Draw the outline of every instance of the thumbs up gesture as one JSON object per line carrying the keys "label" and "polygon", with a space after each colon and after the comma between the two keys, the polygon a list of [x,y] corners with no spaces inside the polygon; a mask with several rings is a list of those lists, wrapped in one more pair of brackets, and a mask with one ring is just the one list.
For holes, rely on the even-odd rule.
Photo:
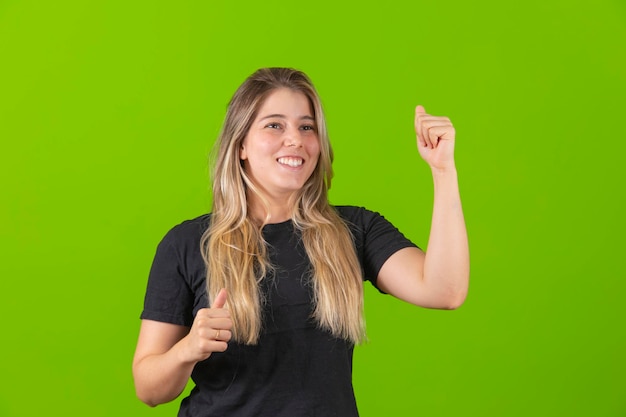
{"label": "thumbs up gesture", "polygon": [[188,361],[197,362],[207,359],[214,352],[224,352],[228,347],[228,342],[231,338],[232,321],[228,310],[224,308],[227,300],[227,293],[226,289],[222,289],[218,294],[210,308],[200,309],[197,313],[189,333],[186,337],[187,341],[186,345],[185,354]]}
{"label": "thumbs up gesture", "polygon": [[446,117],[433,116],[426,113],[423,106],[417,105],[415,112],[415,128],[416,132],[418,149],[421,156],[433,169],[454,169],[454,154],[455,130],[450,120]]}

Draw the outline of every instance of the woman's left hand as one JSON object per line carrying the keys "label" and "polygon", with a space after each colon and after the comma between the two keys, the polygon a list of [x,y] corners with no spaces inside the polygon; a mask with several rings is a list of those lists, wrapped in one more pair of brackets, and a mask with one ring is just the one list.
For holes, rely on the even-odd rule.
{"label": "woman's left hand", "polygon": [[454,157],[455,130],[449,118],[434,116],[427,114],[423,106],[417,105],[415,113],[415,127],[417,138],[417,145],[420,155],[429,165],[433,169],[443,170],[455,168]]}

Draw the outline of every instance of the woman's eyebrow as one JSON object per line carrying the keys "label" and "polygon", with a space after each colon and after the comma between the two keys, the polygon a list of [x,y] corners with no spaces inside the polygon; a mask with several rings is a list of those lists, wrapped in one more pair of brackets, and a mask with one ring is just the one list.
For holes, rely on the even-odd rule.
{"label": "woman's eyebrow", "polygon": [[[273,118],[279,118],[286,119],[287,117],[286,115],[280,114],[271,114],[266,116],[265,116],[260,119],[261,121],[266,119]],[[315,121],[315,118],[312,116],[308,115],[304,115],[299,117],[300,120],[308,120]]]}

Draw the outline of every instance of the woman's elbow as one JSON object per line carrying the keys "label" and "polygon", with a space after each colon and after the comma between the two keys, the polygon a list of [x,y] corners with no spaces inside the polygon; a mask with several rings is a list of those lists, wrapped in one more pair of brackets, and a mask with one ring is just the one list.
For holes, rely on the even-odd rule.
{"label": "woman's elbow", "polygon": [[138,399],[142,402],[150,407],[155,407],[166,402],[159,395],[154,386],[146,383],[145,379],[143,379],[141,375],[138,375],[137,368],[133,368],[133,377],[134,381],[135,393]]}
{"label": "woman's elbow", "polygon": [[152,408],[153,408],[160,404],[159,403],[150,401],[150,400],[139,398],[143,403]]}
{"label": "woman's elbow", "polygon": [[464,303],[467,297],[467,289],[456,289],[448,291],[443,295],[439,298],[439,304],[437,308],[445,310],[455,310],[461,307]]}
{"label": "woman's elbow", "polygon": [[466,297],[466,293],[456,295],[448,298],[445,303],[443,309],[450,310],[455,310],[459,308],[464,304]]}
{"label": "woman's elbow", "polygon": [[160,404],[147,390],[144,390],[136,384],[135,385],[135,392],[138,399],[142,402],[150,407],[155,407]]}

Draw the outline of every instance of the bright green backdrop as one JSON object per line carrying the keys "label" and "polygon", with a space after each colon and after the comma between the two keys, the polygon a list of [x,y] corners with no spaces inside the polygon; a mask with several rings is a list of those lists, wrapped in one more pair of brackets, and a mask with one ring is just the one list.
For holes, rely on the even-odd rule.
{"label": "bright green backdrop", "polygon": [[334,203],[362,205],[382,213],[419,244],[426,246],[433,192],[429,171],[416,152],[412,127],[413,107],[420,102],[433,114],[450,116],[458,131],[457,159],[472,253],[472,284],[467,304],[455,312],[422,310],[367,290],[366,298],[370,343],[356,350],[354,383],[362,416],[626,416],[624,217],[626,74],[626,4],[622,1],[544,1],[507,2],[433,1],[342,2],[232,1],[51,1],[0,0],[0,150],[1,211],[0,316],[2,320],[0,368],[0,416],[175,416],[178,401],[152,410],[135,399],[130,368],[148,270],[158,241],[171,226],[209,209],[206,157],[221,124],[228,98],[245,77],[261,66],[293,66],[310,74],[323,97],[336,154],[336,178],[330,195]]}

